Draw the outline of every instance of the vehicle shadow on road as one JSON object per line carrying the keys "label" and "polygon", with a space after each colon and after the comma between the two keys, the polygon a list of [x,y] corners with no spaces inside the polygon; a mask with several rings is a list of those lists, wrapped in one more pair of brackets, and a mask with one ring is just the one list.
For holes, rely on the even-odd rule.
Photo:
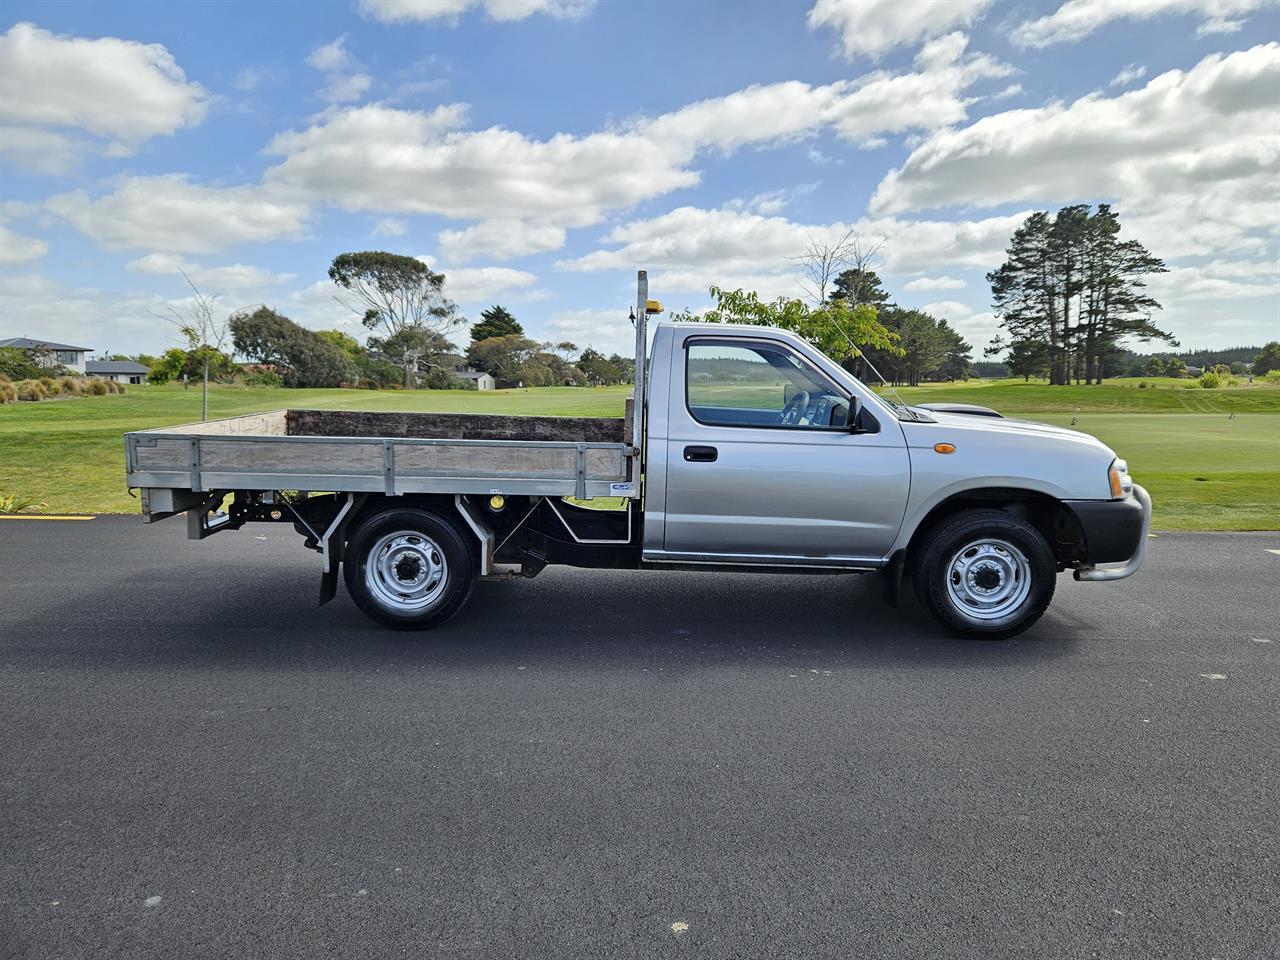
{"label": "vehicle shadow on road", "polygon": [[677,667],[777,665],[780,659],[802,659],[811,665],[837,661],[845,668],[861,663],[950,668],[960,665],[1026,664],[1070,655],[1076,643],[1071,623],[1053,611],[1019,639],[995,642],[969,641],[948,635],[919,608],[906,581],[898,609],[886,605],[878,576],[800,576],[665,572],[549,570],[535,580],[481,582],[467,607],[441,628],[426,632],[388,630],[364,618],[342,590],[333,604],[315,606],[315,576],[277,568],[219,590],[178,578],[145,591],[123,589],[75,598],[81,609],[94,611],[94,629],[63,632],[51,622],[52,610],[17,625],[19,632],[41,638],[18,647],[43,661],[69,659],[76,663],[166,669],[201,664],[310,669],[446,665],[454,667],[536,663],[588,669],[658,659]]}

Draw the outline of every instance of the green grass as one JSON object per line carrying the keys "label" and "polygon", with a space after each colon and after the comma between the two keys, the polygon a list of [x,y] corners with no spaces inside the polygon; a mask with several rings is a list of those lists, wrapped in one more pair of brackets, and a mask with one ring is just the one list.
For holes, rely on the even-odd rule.
{"label": "green grass", "polygon": [[[1193,380],[1164,378],[1109,380],[1100,385],[1051,386],[1043,381],[1024,382],[1020,380],[976,381],[959,384],[944,383],[898,388],[898,393],[908,402],[954,401],[976,403],[1022,414],[1063,412],[1126,413],[1280,413],[1280,385],[1260,383],[1210,390],[1199,388]],[[1147,383],[1147,388],[1139,388],[1138,383]]]}
{"label": "green grass", "polygon": [[[899,390],[908,401],[951,400],[990,405],[1007,414],[1070,427],[1094,434],[1128,460],[1135,478],[1150,490],[1156,504],[1157,529],[1280,530],[1280,387],[1259,385],[1214,391],[1184,389],[1180,380],[1148,379],[1157,389],[1136,389],[1137,381],[1112,381],[1100,386],[1061,387],[1006,381],[930,385]],[[199,391],[168,387],[134,387],[125,395],[0,406],[0,489],[48,504],[48,512],[137,512],[138,504],[124,491],[123,432],[199,419]],[[591,389],[557,388],[499,391],[356,391],[218,387],[211,391],[210,416],[215,418],[292,407],[544,415],[621,416],[628,387]]]}

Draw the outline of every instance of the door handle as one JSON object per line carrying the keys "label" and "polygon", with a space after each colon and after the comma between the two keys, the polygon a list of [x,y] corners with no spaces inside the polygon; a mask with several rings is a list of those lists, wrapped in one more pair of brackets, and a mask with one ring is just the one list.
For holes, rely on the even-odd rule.
{"label": "door handle", "polygon": [[715,462],[718,458],[718,453],[717,448],[710,446],[691,445],[684,448],[684,459],[688,462]]}

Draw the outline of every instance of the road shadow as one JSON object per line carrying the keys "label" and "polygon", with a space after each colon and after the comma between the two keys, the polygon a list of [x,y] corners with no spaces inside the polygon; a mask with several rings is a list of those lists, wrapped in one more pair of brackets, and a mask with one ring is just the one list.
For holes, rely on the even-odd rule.
{"label": "road shadow", "polygon": [[[803,659],[811,666],[838,662],[842,666],[893,664],[922,668],[1029,663],[1069,656],[1075,645],[1071,623],[1052,612],[1019,639],[991,642],[961,640],[944,632],[918,607],[906,580],[898,610],[886,605],[879,576],[825,576],[549,569],[535,580],[480,582],[468,607],[435,631],[392,631],[366,620],[340,588],[338,599],[323,608],[315,605],[318,575],[306,555],[287,565],[243,561],[229,567],[158,564],[99,577],[92,588],[48,597],[28,597],[29,614],[7,619],[10,640],[0,645],[5,659],[38,659],[41,664],[167,670],[194,665],[313,669],[391,668],[434,664],[460,668],[507,663],[606,669],[614,665],[658,659],[684,667],[777,665],[780,657]],[[66,605],[89,612],[88,623],[68,630]]]}

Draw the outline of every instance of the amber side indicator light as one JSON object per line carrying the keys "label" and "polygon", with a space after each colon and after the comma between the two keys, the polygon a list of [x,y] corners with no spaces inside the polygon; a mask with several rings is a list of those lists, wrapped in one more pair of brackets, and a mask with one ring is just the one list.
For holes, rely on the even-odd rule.
{"label": "amber side indicator light", "polygon": [[956,450],[955,445],[948,443],[936,443],[933,448],[935,452],[942,454],[953,454]]}

